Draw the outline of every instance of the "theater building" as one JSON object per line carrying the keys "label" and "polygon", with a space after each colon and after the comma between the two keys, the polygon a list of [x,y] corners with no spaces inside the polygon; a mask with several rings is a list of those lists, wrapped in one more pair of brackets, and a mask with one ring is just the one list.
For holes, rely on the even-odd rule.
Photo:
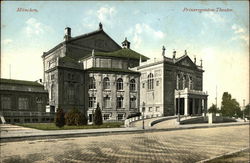
{"label": "theater building", "polygon": [[178,112],[183,115],[200,115],[207,110],[207,95],[203,90],[203,73],[202,64],[198,65],[195,58],[193,62],[189,57],[186,52],[178,59],[175,51],[172,57],[165,56],[165,48],[163,48],[161,58],[155,59],[150,59],[143,55],[130,49],[130,43],[126,38],[120,45],[113,40],[103,29],[101,22],[97,30],[89,33],[74,37],[71,36],[71,30],[68,26],[65,30],[64,40],[53,48],[46,52],[42,55],[44,68],[44,85],[49,94],[49,98],[48,102],[52,112],[58,108],[62,108],[66,111],[73,108],[77,108],[86,113],[90,123],[93,118],[93,114],[98,102],[99,104],[105,121],[109,121],[124,120],[128,115],[133,113],[142,112],[142,107],[145,108],[145,114],[147,117],[168,116],[178,114]]}

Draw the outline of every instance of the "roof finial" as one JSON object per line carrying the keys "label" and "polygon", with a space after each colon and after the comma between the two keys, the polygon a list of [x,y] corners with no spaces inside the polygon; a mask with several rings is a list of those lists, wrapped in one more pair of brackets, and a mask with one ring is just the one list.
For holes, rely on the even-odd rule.
{"label": "roof finial", "polygon": [[185,50],[185,55],[187,55],[187,50]]}
{"label": "roof finial", "polygon": [[103,26],[101,22],[99,24],[99,30],[102,30],[103,28]]}
{"label": "roof finial", "polygon": [[194,54],[194,62],[196,65],[196,56]]}
{"label": "roof finial", "polygon": [[165,50],[166,50],[163,44],[162,51],[162,56],[165,56]]}
{"label": "roof finial", "polygon": [[202,67],[202,62],[203,60],[201,58],[200,62],[201,62],[200,66]]}
{"label": "roof finial", "polygon": [[92,57],[94,57],[95,50],[93,48],[92,53]]}

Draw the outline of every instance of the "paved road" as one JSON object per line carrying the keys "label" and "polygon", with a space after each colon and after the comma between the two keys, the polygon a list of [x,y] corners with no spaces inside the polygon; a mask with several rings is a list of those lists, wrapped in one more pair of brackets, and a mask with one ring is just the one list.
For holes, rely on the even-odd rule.
{"label": "paved road", "polygon": [[194,129],[158,132],[149,132],[138,134],[133,134],[100,136],[73,138],[39,140],[16,142],[1,143],[0,150],[2,162],[82,162],[147,162],[186,162],[184,163],[194,162],[241,149],[249,146],[249,126],[244,125],[242,126],[236,126],[213,128]]}

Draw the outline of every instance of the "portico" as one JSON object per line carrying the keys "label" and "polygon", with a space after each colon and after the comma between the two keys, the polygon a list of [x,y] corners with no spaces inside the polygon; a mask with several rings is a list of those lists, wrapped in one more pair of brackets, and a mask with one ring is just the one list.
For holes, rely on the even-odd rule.
{"label": "portico", "polygon": [[175,107],[174,106],[176,115],[178,114],[178,109],[180,109],[179,111],[180,115],[202,115],[202,113],[206,113],[207,111],[207,93],[202,91],[197,90],[193,90],[186,88],[182,90],[175,90],[175,99],[174,103]]}

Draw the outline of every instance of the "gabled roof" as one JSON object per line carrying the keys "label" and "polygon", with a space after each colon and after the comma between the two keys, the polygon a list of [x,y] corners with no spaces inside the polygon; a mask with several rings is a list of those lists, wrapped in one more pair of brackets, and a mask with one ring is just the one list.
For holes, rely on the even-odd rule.
{"label": "gabled roof", "polygon": [[187,54],[184,55],[176,59],[175,64],[180,64],[186,66],[198,68],[198,67],[190,58]]}
{"label": "gabled roof", "polygon": [[53,48],[49,50],[50,51],[44,53],[42,56],[43,57],[59,48],[65,43],[70,43],[77,40],[89,37],[97,34],[102,33],[108,37],[110,39],[120,48],[122,47],[118,44],[105,32],[104,31],[103,29],[99,29],[82,35],[80,35],[75,37],[71,37],[68,41],[64,41],[60,43]]}
{"label": "gabled roof", "polygon": [[21,85],[34,86],[43,87],[43,85],[38,83],[39,82],[33,81],[19,80],[8,79],[0,78],[0,83],[3,84],[16,84]]}
{"label": "gabled roof", "polygon": [[[139,60],[141,55],[142,62],[143,61],[144,61],[148,59],[149,59],[149,58],[132,50],[130,49],[125,48],[112,52],[96,52],[95,51],[94,56],[101,56],[110,57],[125,58],[135,59]],[[84,57],[79,60],[81,60],[88,57],[92,55],[93,54],[89,54]]]}

